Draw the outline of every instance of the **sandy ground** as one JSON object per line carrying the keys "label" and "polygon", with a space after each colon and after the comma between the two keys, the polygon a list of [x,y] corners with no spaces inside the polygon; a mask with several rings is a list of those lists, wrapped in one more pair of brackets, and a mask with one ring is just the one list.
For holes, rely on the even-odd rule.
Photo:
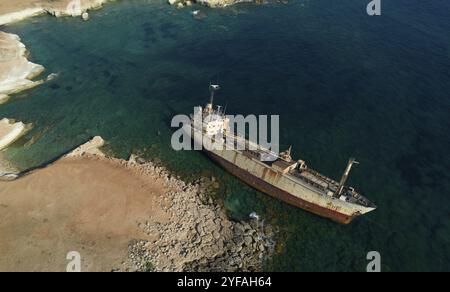
{"label": "sandy ground", "polygon": [[23,9],[30,8],[32,8],[41,3],[43,1],[37,0],[1,0],[0,3],[0,15],[19,11]]}
{"label": "sandy ground", "polygon": [[122,166],[118,161],[83,157],[81,158],[66,158],[57,162],[53,165],[12,182],[0,182],[0,271],[65,271],[67,263],[66,256],[69,251],[78,251],[82,258],[82,271],[109,271],[118,266],[125,259],[129,242],[134,239],[149,239],[138,228],[138,222],[154,221],[163,222],[168,221],[168,216],[158,203],[164,193],[162,182],[149,179]]}

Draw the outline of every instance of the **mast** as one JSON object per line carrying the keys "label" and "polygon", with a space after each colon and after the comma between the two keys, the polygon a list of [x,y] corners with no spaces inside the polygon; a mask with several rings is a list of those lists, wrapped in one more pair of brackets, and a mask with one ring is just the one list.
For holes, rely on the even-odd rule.
{"label": "mast", "polygon": [[216,84],[210,84],[210,87],[209,87],[211,95],[210,96],[210,104],[212,109],[213,105],[215,91],[218,91],[220,88],[220,86]]}
{"label": "mast", "polygon": [[347,180],[353,164],[359,164],[359,162],[357,162],[355,158],[350,158],[346,169],[342,177],[338,188],[335,194],[334,193],[334,197],[339,198],[343,190],[345,184]]}

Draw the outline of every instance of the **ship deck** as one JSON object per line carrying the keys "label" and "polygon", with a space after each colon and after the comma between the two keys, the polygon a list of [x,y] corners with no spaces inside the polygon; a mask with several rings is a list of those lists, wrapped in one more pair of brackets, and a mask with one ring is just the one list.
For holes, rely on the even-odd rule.
{"label": "ship deck", "polygon": [[[281,169],[290,167],[297,162],[295,161],[287,161],[279,156],[278,154],[255,143],[241,136],[228,133],[224,135],[226,146],[234,146],[227,149],[234,149],[240,152],[245,156],[272,169],[276,164]],[[338,182],[312,169],[308,168],[303,169],[295,168],[282,174],[288,176],[292,180],[305,186],[324,196],[332,196],[337,190],[339,186]],[[345,187],[341,196],[345,197],[345,201],[349,203],[371,208],[377,208],[374,204],[366,198],[357,192],[352,188]]]}
{"label": "ship deck", "polygon": [[[232,138],[235,146],[237,145],[241,147],[240,149],[244,155],[267,165],[267,167],[272,167],[277,164],[281,167],[289,167],[295,161],[287,161],[283,159],[278,155],[272,151],[265,149],[259,145],[244,138],[239,136],[227,134],[225,138]],[[302,170],[296,168],[285,174],[290,176],[296,181],[300,180],[304,184],[309,186],[316,190],[316,192],[326,196],[332,196],[337,190],[339,186],[338,182],[310,168],[302,169]],[[346,197],[346,202],[359,205],[366,207],[376,208],[376,206],[369,200],[352,189],[345,187],[342,196]],[[268,161],[261,161],[261,157],[268,158],[273,158]]]}

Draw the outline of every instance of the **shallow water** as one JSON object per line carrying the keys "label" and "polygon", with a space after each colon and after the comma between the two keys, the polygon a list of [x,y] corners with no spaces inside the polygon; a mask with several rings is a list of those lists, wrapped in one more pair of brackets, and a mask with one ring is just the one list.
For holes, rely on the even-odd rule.
{"label": "shallow water", "polygon": [[[20,35],[32,54],[32,60],[45,66],[48,73],[60,73],[58,78],[38,88],[16,96],[7,104],[0,107],[0,116],[34,123],[34,129],[4,154],[22,169],[39,165],[96,135],[100,135],[108,141],[108,150],[125,159],[131,152],[141,152],[149,158],[158,159],[186,179],[194,179],[202,175],[218,177],[221,185],[217,200],[223,200],[232,218],[243,219],[254,211],[280,228],[278,254],[267,265],[267,270],[304,271],[365,271],[367,251],[375,250],[381,253],[383,270],[450,270],[450,180],[449,135],[450,81],[450,4],[446,1],[384,1],[382,17],[368,17],[365,12],[366,1],[299,0],[286,5],[243,5],[216,10],[199,7],[177,10],[162,1],[117,1],[92,14],[89,22],[68,18],[41,17],[8,26],[6,30]],[[349,156],[356,156],[361,163],[353,172],[349,182],[378,205],[378,210],[357,220],[349,226],[341,226],[284,204],[247,187],[208,161],[200,152],[173,152],[170,147],[170,120],[174,114],[191,112],[193,105],[204,104],[208,98],[208,82],[218,79],[223,89],[215,100],[227,106],[228,113],[253,114],[281,114],[281,146],[293,145],[294,158],[304,158],[311,167],[339,179]],[[200,9],[206,17],[195,20],[189,11]]]}

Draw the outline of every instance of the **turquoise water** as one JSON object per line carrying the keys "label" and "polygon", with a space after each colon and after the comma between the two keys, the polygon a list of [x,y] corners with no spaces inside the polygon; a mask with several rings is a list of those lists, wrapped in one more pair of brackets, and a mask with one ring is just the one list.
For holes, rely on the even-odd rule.
{"label": "turquoise water", "polygon": [[[216,199],[224,203],[232,218],[243,219],[253,210],[280,228],[278,253],[266,266],[266,270],[301,271],[365,271],[367,252],[374,250],[381,252],[383,271],[450,270],[450,159],[448,153],[450,146],[450,34],[450,3],[446,1],[383,1],[383,17],[369,17],[364,13],[367,1],[299,0],[286,5],[241,5],[225,9],[211,10],[201,7],[177,10],[162,1],[116,1],[91,15],[91,21],[83,22],[78,19],[42,17],[7,26],[6,30],[20,35],[32,54],[32,60],[45,66],[48,73],[60,73],[57,79],[31,91],[16,96],[7,104],[0,107],[0,116],[34,123],[34,130],[7,151],[5,155],[23,169],[38,165],[64,152],[94,135],[100,135],[108,141],[108,149],[117,156],[126,158],[131,152],[139,152],[162,163],[188,180],[203,175],[218,177],[222,186]],[[173,152],[170,147],[170,120],[174,114],[192,112],[192,106],[207,102],[209,81],[218,78],[223,88],[217,98],[217,103],[228,104],[228,113],[253,114],[281,114],[281,146],[293,145],[294,157],[305,159],[312,168],[339,179],[349,156],[356,156],[361,163],[353,172],[349,182],[378,205],[378,210],[357,220],[349,226],[341,226],[284,204],[247,187],[207,160],[200,152]],[[189,12],[200,8],[205,17],[195,20]]]}

